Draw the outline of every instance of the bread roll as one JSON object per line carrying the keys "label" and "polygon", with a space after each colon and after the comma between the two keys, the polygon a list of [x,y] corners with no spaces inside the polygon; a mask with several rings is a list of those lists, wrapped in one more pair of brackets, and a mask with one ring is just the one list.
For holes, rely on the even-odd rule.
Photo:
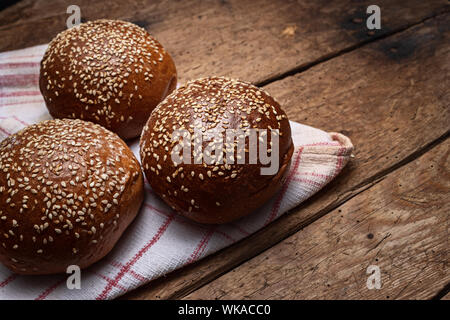
{"label": "bread roll", "polygon": [[129,22],[113,20],[98,20],[85,23],[62,32],[51,41],[42,60],[39,81],[41,91],[50,114],[56,118],[75,118],[95,122],[116,133],[123,139],[138,137],[152,111],[176,86],[176,70],[173,60],[157,40],[152,37],[143,29]]}
{"label": "bread roll", "polygon": [[[197,222],[211,224],[217,224],[229,222],[245,216],[259,208],[279,190],[284,181],[288,171],[293,151],[290,126],[286,115],[275,100],[265,91],[242,81],[218,77],[213,77],[191,81],[171,94],[155,109],[144,128],[140,143],[140,152],[145,174],[153,190],[169,205],[181,214]],[[263,132],[279,130],[279,138],[277,159],[279,164],[278,170],[268,175],[263,175],[261,169],[264,165],[259,161],[254,164],[250,163],[249,137],[245,146],[245,163],[239,163],[238,144],[227,143],[226,137],[230,129],[245,131],[251,129],[259,129]],[[172,157],[177,145],[174,132],[185,129],[190,137],[192,154],[189,158],[191,163],[173,161]],[[213,133],[214,137],[210,141],[202,138],[202,154],[195,151],[194,140],[196,130],[205,133]],[[217,136],[220,152],[214,152],[213,161],[204,159],[207,147]],[[234,150],[231,162],[226,153],[226,149]],[[225,143],[220,147],[219,141],[221,137]],[[180,144],[184,146],[184,136]]]}
{"label": "bread roll", "polygon": [[114,134],[100,126],[89,122],[65,119],[45,121],[28,127],[0,142],[0,261],[14,272],[21,274],[49,274],[65,272],[69,265],[77,265],[82,269],[103,258],[113,247],[121,235],[137,214],[143,200],[143,178],[139,163],[125,143]]}

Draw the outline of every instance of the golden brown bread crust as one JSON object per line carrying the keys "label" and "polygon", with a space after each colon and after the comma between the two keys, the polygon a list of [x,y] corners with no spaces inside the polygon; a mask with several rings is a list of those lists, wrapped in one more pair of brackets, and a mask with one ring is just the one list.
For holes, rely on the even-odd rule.
{"label": "golden brown bread crust", "polygon": [[[146,176],[153,190],[165,200],[173,209],[197,222],[212,224],[226,223],[247,215],[260,207],[276,193],[283,183],[289,168],[293,150],[289,121],[277,102],[266,92],[248,83],[225,78],[214,77],[195,80],[178,89],[170,95],[155,109],[144,128],[140,143],[142,164]],[[261,175],[260,168],[265,166],[258,164],[225,164],[220,165],[201,163],[181,164],[176,166],[170,157],[174,146],[171,142],[171,135],[174,129],[184,128],[194,135],[194,127],[209,130],[256,128],[267,129],[278,129],[280,133],[279,148],[279,159],[280,167],[276,175]],[[207,145],[209,141],[203,141],[203,146]]]}
{"label": "golden brown bread crust", "polygon": [[66,119],[45,121],[28,127],[0,142],[0,261],[14,272],[22,274],[48,274],[65,272],[68,265],[77,265],[84,268],[99,260],[108,253],[137,214],[144,198],[143,177],[138,162],[126,144],[113,133],[96,124],[79,120]]}
{"label": "golden brown bread crust", "polygon": [[39,83],[41,92],[51,115],[56,118],[74,118],[91,121],[97,123],[114,132],[124,139],[138,137],[152,111],[176,86],[176,70],[174,62],[158,41],[151,36],[143,29],[131,23],[117,20],[98,20],[85,23],[62,32],[51,41],[41,62],[40,78]]}

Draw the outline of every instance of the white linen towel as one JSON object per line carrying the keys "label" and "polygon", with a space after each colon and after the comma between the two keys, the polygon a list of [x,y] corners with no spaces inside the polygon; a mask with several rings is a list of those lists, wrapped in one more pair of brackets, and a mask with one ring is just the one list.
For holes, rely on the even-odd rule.
{"label": "white linen towel", "polygon": [[[98,263],[82,272],[82,289],[68,290],[66,284],[67,275],[39,276],[21,276],[15,274],[0,264],[0,299],[112,299],[165,274],[198,260],[234,243],[264,227],[287,211],[297,206],[318,191],[336,176],[349,160],[353,147],[349,139],[339,133],[328,133],[312,127],[291,122],[292,132],[295,150],[287,180],[280,192],[260,209],[249,216],[236,222],[213,227],[194,223],[176,214],[155,195],[147,182],[145,202],[137,218],[127,230],[111,253]],[[38,87],[39,64],[47,45],[41,45],[25,49],[0,53],[0,141],[28,125],[52,118],[48,113]],[[138,140],[128,143],[139,160]]]}

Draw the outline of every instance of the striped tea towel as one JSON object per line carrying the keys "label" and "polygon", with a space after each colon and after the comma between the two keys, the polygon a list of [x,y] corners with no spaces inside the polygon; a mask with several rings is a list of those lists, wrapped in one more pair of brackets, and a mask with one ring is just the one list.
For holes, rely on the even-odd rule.
{"label": "striped tea towel", "polygon": [[[176,214],[154,194],[148,184],[145,185],[146,193],[145,202],[137,218],[127,230],[111,253],[100,262],[82,272],[81,289],[69,290],[66,285],[67,275],[41,276],[21,276],[14,274],[5,267],[0,264],[0,299],[112,299],[165,274],[196,261],[236,242],[262,228],[290,209],[294,208],[318,191],[338,174],[348,161],[353,148],[349,138],[337,133],[329,133],[291,121],[293,140],[296,146],[287,180],[280,192],[263,207],[249,216],[233,223],[213,227],[194,223]],[[38,87],[39,64],[47,45],[42,45],[21,50],[0,53],[0,140],[30,124],[39,122],[50,118]],[[128,144],[139,160],[138,144],[137,140]]]}

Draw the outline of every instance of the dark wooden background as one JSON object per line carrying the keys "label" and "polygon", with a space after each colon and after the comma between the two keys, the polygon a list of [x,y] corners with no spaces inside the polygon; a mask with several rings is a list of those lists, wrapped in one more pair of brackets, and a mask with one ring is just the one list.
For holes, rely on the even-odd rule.
{"label": "dark wooden background", "polygon": [[[83,21],[104,18],[122,19],[136,23],[158,38],[175,59],[181,82],[202,76],[223,75],[244,79],[264,87],[279,100],[292,120],[331,131],[339,131],[349,136],[356,147],[355,156],[337,179],[311,199],[256,234],[195,264],[159,279],[129,294],[124,298],[149,299],[185,298],[192,299],[270,299],[326,298],[331,299],[449,299],[450,281],[449,263],[450,193],[449,131],[450,125],[450,6],[447,0],[379,0],[375,3],[381,8],[381,30],[371,31],[365,27],[366,9],[373,1],[277,1],[273,0],[171,1],[83,1],[76,1],[81,8]],[[0,12],[0,52],[49,42],[57,33],[65,29],[66,7],[74,1],[23,0]],[[380,267],[382,275],[382,290],[366,289],[367,267],[374,264]]]}

